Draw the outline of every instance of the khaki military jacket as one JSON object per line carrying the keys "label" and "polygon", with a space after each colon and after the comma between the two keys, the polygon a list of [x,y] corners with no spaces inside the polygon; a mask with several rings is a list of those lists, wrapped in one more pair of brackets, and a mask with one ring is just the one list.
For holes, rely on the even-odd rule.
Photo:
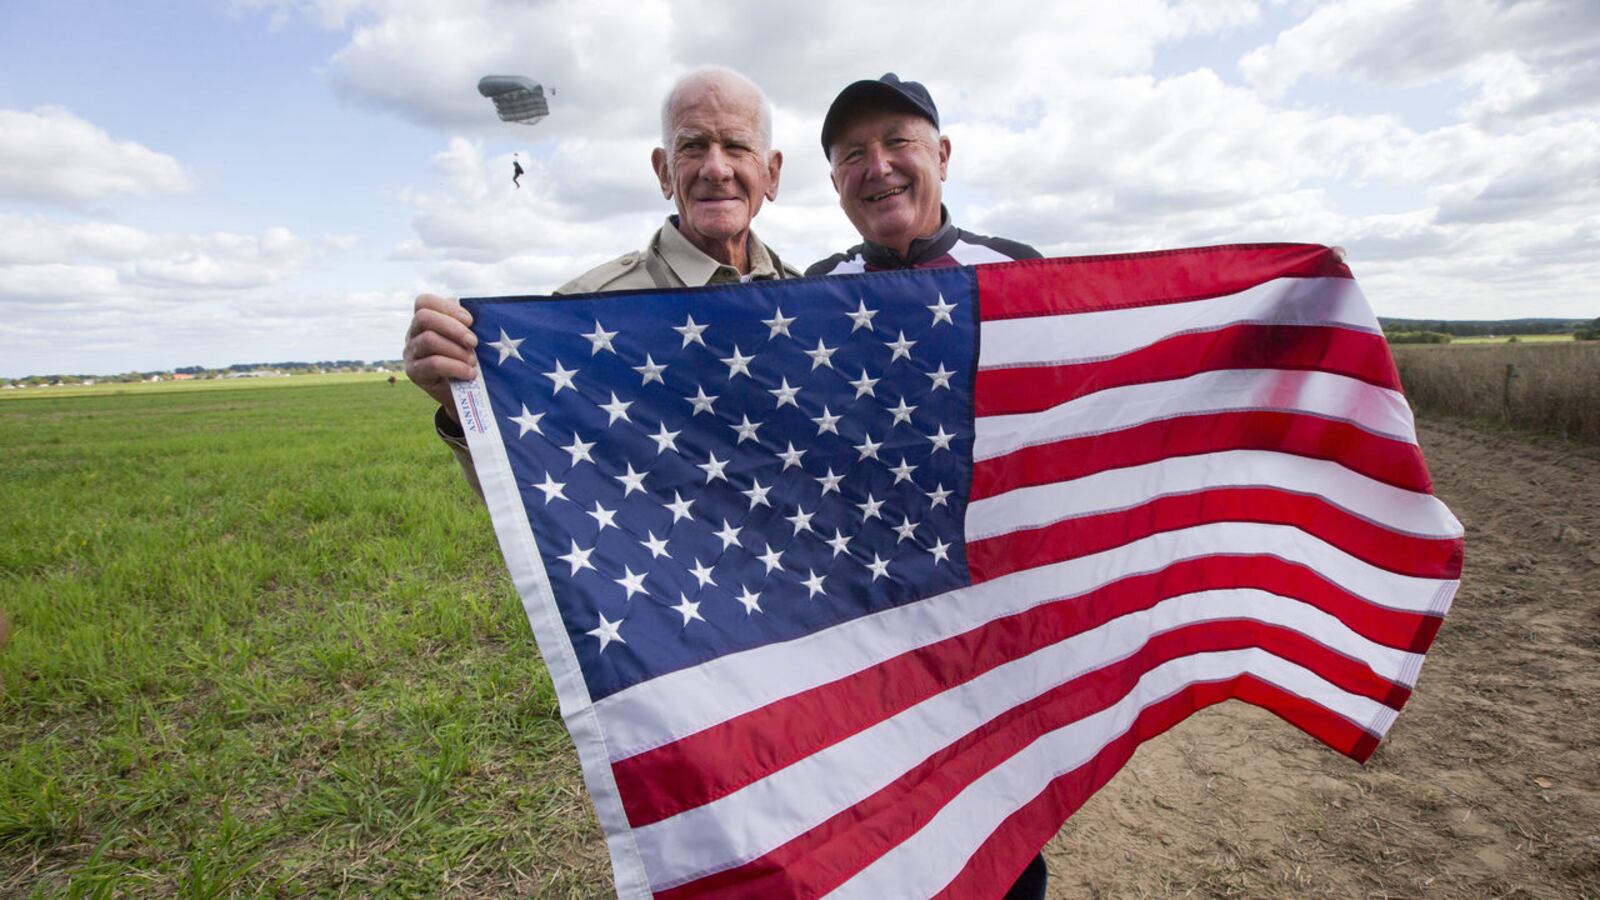
{"label": "khaki military jacket", "polygon": [[[737,270],[710,257],[696,247],[677,229],[677,216],[669,216],[665,224],[653,236],[644,251],[626,253],[583,274],[558,288],[554,294],[575,294],[637,289],[691,287],[741,282],[744,278]],[[435,415],[436,432],[451,449],[473,489],[481,496],[482,492],[464,435],[460,427],[440,408]],[[750,280],[800,277],[799,271],[783,263],[775,252],[751,232],[749,236]]]}

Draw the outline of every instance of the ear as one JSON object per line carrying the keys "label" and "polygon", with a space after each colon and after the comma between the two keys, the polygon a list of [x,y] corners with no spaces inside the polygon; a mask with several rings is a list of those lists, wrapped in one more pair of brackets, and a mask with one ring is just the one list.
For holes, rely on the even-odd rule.
{"label": "ear", "polygon": [[664,199],[673,199],[673,187],[668,159],[666,151],[661,148],[655,148],[651,155],[651,164],[657,176]]}
{"label": "ear", "polygon": [[781,169],[783,158],[781,151],[774,150],[769,153],[768,166],[768,185],[765,195],[767,200],[776,201],[779,189]]}
{"label": "ear", "polygon": [[952,150],[952,146],[948,137],[944,135],[939,135],[939,172],[941,181],[946,180],[948,164]]}

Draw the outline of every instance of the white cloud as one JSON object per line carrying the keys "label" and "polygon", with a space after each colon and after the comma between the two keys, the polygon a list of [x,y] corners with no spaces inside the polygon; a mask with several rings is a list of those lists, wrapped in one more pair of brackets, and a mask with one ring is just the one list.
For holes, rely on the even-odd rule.
{"label": "white cloud", "polygon": [[183,193],[193,189],[192,179],[173,157],[149,149],[136,142],[115,140],[104,130],[60,107],[41,107],[30,112],[0,108],[0,198],[74,205],[108,199],[114,196]]}
{"label": "white cloud", "polygon": [[[94,221],[65,223],[47,217],[0,214],[0,273],[28,268],[30,264],[47,264],[112,272],[119,287],[130,290],[142,286],[165,289],[230,290],[275,284],[300,273],[329,256],[349,249],[355,244],[351,235],[334,235],[315,241],[305,239],[280,226],[267,228],[257,236],[231,233],[189,234],[154,233],[119,224]],[[6,292],[0,289],[0,301],[6,300]]]}
{"label": "white cloud", "polygon": [[1270,97],[1280,97],[1303,76],[1358,77],[1382,85],[1419,85],[1450,78],[1478,87],[1478,96],[1465,110],[1472,115],[1530,116],[1600,106],[1600,5],[1588,0],[1457,0],[1446,7],[1422,0],[1344,0],[1322,6],[1300,23],[1240,59],[1240,69]]}

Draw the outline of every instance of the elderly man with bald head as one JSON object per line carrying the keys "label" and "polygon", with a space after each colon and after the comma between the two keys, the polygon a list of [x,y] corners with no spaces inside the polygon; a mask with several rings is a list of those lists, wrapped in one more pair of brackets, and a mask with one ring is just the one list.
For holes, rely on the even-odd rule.
{"label": "elderly man with bald head", "polygon": [[[746,77],[730,69],[711,67],[690,72],[672,87],[662,105],[662,145],[651,153],[651,164],[664,197],[674,202],[676,210],[640,252],[628,252],[560,286],[558,294],[695,286],[790,277],[799,275],[751,232],[751,223],[765,201],[777,199],[783,156],[771,146],[771,105],[758,87]],[[404,351],[406,375],[441,405],[435,417],[436,430],[452,449],[475,488],[476,477],[450,394],[450,379],[471,379],[476,373],[471,317],[457,301],[425,293],[417,297]]]}

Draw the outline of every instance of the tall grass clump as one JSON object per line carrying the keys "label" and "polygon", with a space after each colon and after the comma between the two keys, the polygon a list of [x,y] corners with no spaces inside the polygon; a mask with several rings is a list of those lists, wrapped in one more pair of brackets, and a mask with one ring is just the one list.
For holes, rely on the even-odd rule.
{"label": "tall grass clump", "polygon": [[1412,345],[1392,347],[1406,395],[1417,410],[1495,421],[1515,427],[1560,435],[1569,439],[1600,444],[1600,343],[1571,341],[1492,344]]}

